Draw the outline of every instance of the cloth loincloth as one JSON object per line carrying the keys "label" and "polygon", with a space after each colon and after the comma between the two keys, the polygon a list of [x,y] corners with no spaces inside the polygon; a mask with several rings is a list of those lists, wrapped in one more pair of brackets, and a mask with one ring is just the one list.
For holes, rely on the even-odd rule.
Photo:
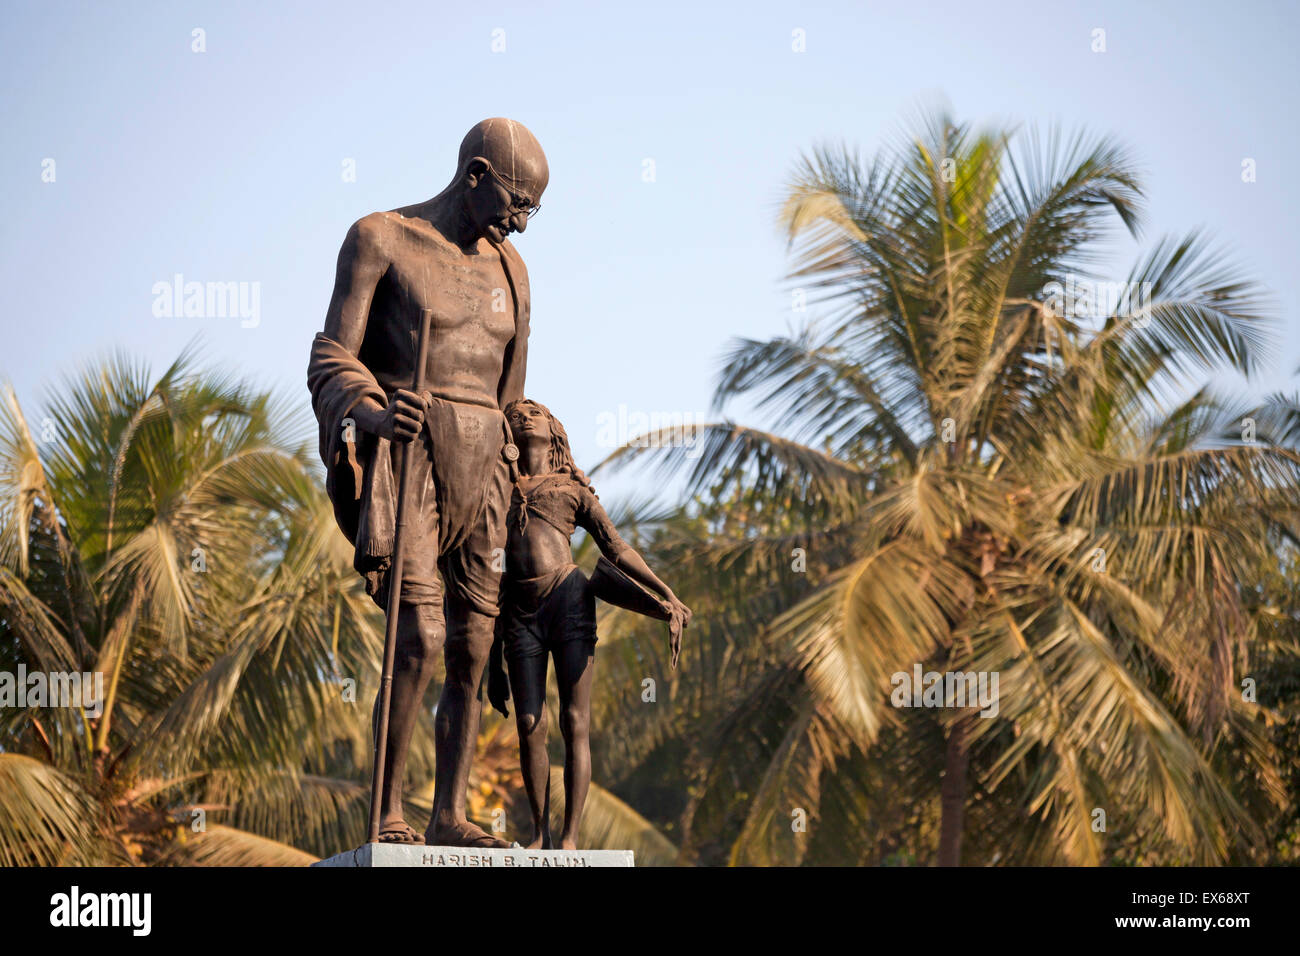
{"label": "cloth loincloth", "polygon": [[[511,477],[502,453],[506,442],[505,419],[500,409],[447,401],[425,393],[428,409],[419,439],[406,446],[414,454],[401,603],[442,606],[445,593],[486,615],[497,616],[502,574],[492,566],[505,542],[505,513]],[[390,397],[360,361],[335,341],[318,334],[313,346],[308,379],[320,428],[320,452],[327,471],[326,487],[340,528],[355,547],[354,567],[366,580],[366,590],[381,607],[386,606],[388,573],[391,563],[396,522],[397,446],[386,439],[347,425],[349,412],[367,396],[386,406]]]}

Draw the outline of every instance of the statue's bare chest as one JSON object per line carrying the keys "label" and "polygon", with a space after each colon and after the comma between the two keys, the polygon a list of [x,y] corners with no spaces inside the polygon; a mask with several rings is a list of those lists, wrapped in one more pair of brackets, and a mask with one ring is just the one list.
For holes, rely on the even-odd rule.
{"label": "statue's bare chest", "polygon": [[418,316],[423,309],[432,309],[435,328],[444,334],[462,326],[472,326],[492,338],[506,341],[513,335],[515,322],[512,290],[498,252],[485,243],[478,254],[466,254],[453,245],[418,234],[407,234],[392,252],[389,269],[383,280],[389,296],[399,311]]}

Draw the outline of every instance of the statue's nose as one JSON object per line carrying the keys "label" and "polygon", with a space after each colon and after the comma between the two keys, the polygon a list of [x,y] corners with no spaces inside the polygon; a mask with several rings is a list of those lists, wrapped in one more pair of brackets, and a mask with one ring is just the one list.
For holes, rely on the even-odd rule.
{"label": "statue's nose", "polygon": [[514,214],[511,218],[511,223],[515,230],[522,234],[526,228],[528,217],[527,211]]}

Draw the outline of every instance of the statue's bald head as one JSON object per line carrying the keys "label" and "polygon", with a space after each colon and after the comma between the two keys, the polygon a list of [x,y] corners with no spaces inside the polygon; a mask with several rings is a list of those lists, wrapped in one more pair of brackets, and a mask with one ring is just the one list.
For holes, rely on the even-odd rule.
{"label": "statue's bald head", "polygon": [[471,162],[477,158],[485,159],[491,166],[494,173],[508,189],[537,203],[549,180],[549,168],[541,145],[532,133],[519,122],[505,118],[490,118],[479,122],[467,133],[460,146],[458,162],[458,174],[463,175]]}

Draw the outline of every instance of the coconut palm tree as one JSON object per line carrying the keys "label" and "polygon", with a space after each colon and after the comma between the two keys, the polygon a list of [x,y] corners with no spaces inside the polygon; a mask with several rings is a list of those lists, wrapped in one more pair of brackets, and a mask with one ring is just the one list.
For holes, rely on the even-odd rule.
{"label": "coconut palm tree", "polygon": [[[1271,339],[1263,295],[1199,234],[1158,241],[1116,285],[1108,280],[1105,253],[1117,227],[1140,235],[1142,186],[1128,153],[1106,140],[1030,130],[977,132],[941,113],[869,162],[847,147],[821,147],[801,161],[780,216],[797,258],[791,279],[819,312],[787,336],[735,343],[716,386],[717,407],[742,396],[765,418],[765,429],[729,422],[653,436],[661,467],[686,471],[697,504],[658,528],[657,550],[707,603],[692,626],[702,651],[696,680],[717,703],[692,730],[690,793],[680,842],[734,863],[822,861],[1217,862],[1252,858],[1266,842],[1259,820],[1287,799],[1264,708],[1241,695],[1257,628],[1244,592],[1281,538],[1295,540],[1300,464],[1294,445],[1241,430],[1243,404],[1215,396],[1206,383],[1224,370],[1254,376]],[[924,672],[998,675],[997,710],[956,699],[951,686],[918,710],[900,689],[918,663]]]}
{"label": "coconut palm tree", "polygon": [[367,706],[345,684],[372,680],[379,630],[308,462],[304,434],[282,403],[228,377],[196,371],[191,351],[155,380],[143,368],[121,357],[88,368],[53,393],[39,428],[31,428],[11,390],[6,393],[0,420],[0,669],[102,674],[103,697],[73,706],[7,707],[0,714],[0,859],[3,863],[302,863],[361,823],[365,787],[328,773],[330,765],[365,766]]}

